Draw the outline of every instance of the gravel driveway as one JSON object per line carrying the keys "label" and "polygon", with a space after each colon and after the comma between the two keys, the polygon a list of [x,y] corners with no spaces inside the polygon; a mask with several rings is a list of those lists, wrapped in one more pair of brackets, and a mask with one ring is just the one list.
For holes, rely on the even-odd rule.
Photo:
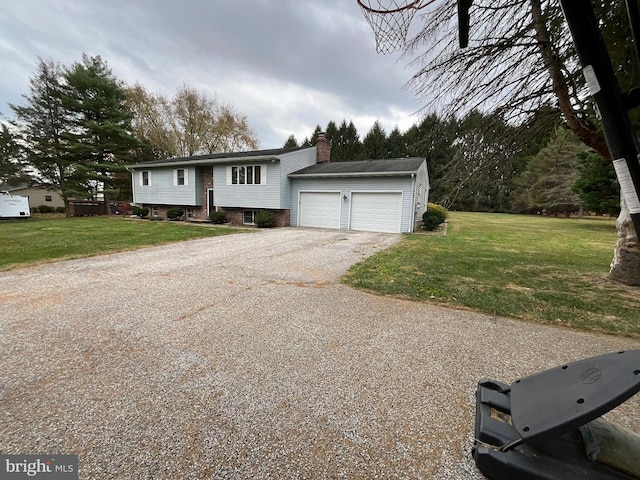
{"label": "gravel driveway", "polygon": [[[481,479],[470,456],[476,383],[483,376],[507,381],[573,360],[621,349],[640,348],[638,341],[538,325],[366,294],[339,284],[339,277],[350,265],[400,240],[398,235],[284,228],[187,242],[0,273],[0,453],[78,453],[81,479],[325,478],[404,478]],[[640,428],[640,403],[637,396],[608,416],[626,427]]]}

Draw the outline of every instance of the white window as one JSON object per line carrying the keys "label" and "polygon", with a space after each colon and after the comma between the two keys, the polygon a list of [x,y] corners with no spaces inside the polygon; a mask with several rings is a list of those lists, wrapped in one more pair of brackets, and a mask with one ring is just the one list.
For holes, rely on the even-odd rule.
{"label": "white window", "polygon": [[266,184],[266,165],[244,165],[242,166],[231,166],[227,167],[227,178],[226,185],[262,185]]}
{"label": "white window", "polygon": [[142,171],[141,170],[139,180],[140,178],[139,185],[142,186],[150,186],[152,185],[151,180],[151,172],[149,171]]}
{"label": "white window", "polygon": [[186,169],[175,169],[173,172],[173,180],[174,186],[187,186],[188,184],[188,176],[187,174],[188,170]]}
{"label": "white window", "polygon": [[151,215],[152,217],[156,217],[159,216],[159,210],[157,206],[152,206],[151,209]]}
{"label": "white window", "polygon": [[191,207],[187,207],[186,212],[186,217],[190,219],[195,217],[195,212],[193,208]]}
{"label": "white window", "polygon": [[45,195],[45,197],[44,197],[46,202],[52,202],[52,195]]}
{"label": "white window", "polygon": [[244,224],[253,225],[255,224],[255,217],[258,211],[254,210],[245,210],[243,213],[243,222]]}

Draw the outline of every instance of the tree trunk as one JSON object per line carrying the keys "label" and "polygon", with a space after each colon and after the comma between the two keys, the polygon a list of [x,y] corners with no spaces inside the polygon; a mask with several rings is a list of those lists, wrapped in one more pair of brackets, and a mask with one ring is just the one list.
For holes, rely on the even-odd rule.
{"label": "tree trunk", "polygon": [[[553,91],[557,98],[559,108],[568,126],[585,145],[592,148],[604,158],[611,161],[611,156],[603,134],[589,121],[578,117],[571,102],[569,90],[564,74],[564,69],[552,49],[549,32],[542,10],[542,0],[530,0],[532,16],[532,26],[535,31],[542,59],[551,79]],[[614,248],[614,257],[611,264],[609,278],[618,282],[632,286],[640,286],[640,249],[638,243],[638,238],[627,207],[621,194],[621,212],[616,223],[618,235],[618,240]]]}
{"label": "tree trunk", "polygon": [[62,196],[64,202],[65,208],[65,215],[67,218],[71,217],[70,206],[70,202],[67,196],[65,195]]}
{"label": "tree trunk", "polygon": [[614,256],[610,266],[609,278],[615,281],[632,286],[640,286],[640,251],[638,238],[628,209],[626,203],[621,193],[621,211],[616,223],[618,238],[614,248]]}
{"label": "tree trunk", "polygon": [[547,24],[549,19],[544,16],[542,8],[542,0],[530,0],[532,19],[532,27],[536,34],[540,54],[551,81],[553,91],[558,101],[558,106],[569,129],[586,145],[592,148],[606,159],[611,160],[611,155],[608,149],[604,136],[591,121],[585,118],[581,118],[574,107],[565,75],[566,68],[554,52]]}
{"label": "tree trunk", "polygon": [[580,427],[579,430],[586,448],[586,453],[589,459],[609,466],[618,471],[626,473],[634,478],[640,478],[640,435],[626,428],[610,423],[605,419],[600,417]]}

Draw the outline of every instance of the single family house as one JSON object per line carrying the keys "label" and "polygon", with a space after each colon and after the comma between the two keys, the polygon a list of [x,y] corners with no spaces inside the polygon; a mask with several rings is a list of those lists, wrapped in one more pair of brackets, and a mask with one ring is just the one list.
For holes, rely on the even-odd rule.
{"label": "single family house", "polygon": [[253,225],[257,211],[268,210],[273,213],[276,226],[299,226],[404,233],[413,232],[427,206],[429,187],[426,159],[422,158],[408,158],[330,163],[330,144],[321,133],[315,146],[290,149],[279,149],[204,155],[150,161],[128,166],[132,174],[133,200],[135,205],[148,207],[152,215],[165,216],[168,209],[178,207],[184,209],[186,220],[206,220],[211,211],[224,210],[232,223]]}
{"label": "single family house", "polygon": [[42,206],[48,207],[51,209],[64,208],[65,206],[61,193],[59,189],[51,189],[42,185],[34,184],[22,184],[18,185],[0,184],[0,191],[14,195],[24,196],[29,198],[29,203],[32,208],[38,208]]}

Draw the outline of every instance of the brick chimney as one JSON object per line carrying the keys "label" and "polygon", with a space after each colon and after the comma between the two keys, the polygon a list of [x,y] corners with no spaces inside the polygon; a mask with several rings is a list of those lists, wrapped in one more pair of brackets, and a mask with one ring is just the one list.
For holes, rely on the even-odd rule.
{"label": "brick chimney", "polygon": [[324,133],[319,133],[317,137],[316,145],[317,149],[317,156],[316,163],[330,162],[331,147],[330,143],[326,138]]}

